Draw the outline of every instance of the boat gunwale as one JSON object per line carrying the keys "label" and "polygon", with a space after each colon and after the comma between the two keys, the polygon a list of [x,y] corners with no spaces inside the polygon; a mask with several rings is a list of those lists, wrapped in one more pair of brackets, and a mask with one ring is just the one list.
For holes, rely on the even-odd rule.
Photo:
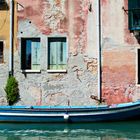
{"label": "boat gunwale", "polygon": [[82,106],[79,108],[78,106],[76,109],[76,106],[72,107],[72,106],[60,108],[58,107],[47,107],[46,105],[46,108],[39,108],[39,106],[33,106],[23,107],[23,109],[21,105],[21,108],[20,108],[13,106],[6,106],[6,109],[3,105],[3,107],[0,107],[0,112],[6,111],[7,112],[15,112],[13,111],[18,112],[18,111],[27,112],[43,112],[41,113],[46,112],[85,112],[94,111],[92,112],[97,111],[95,112],[102,111],[106,111],[111,110],[109,111],[118,110],[129,108],[128,109],[133,107],[140,106],[140,102],[135,102],[130,105],[123,106],[125,105],[125,104],[122,106],[118,106],[119,104],[116,106],[107,106],[107,105],[103,107],[104,106],[100,106],[86,107]]}

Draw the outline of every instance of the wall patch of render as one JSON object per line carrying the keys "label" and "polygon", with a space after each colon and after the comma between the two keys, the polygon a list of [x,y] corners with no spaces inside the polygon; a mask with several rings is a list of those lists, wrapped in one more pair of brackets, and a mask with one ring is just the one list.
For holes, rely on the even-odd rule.
{"label": "wall patch of render", "polygon": [[[96,52],[96,42],[92,40],[90,44],[89,39],[91,26],[90,22],[96,21],[92,19],[92,15],[95,20],[94,14],[96,16],[95,5],[95,0],[65,0],[65,2],[60,0],[51,1],[47,0],[37,0],[33,4],[33,0],[29,0],[26,2],[23,0],[19,0],[25,7],[25,9],[18,12],[19,18],[19,26],[21,21],[27,19],[31,20],[34,26],[30,26],[36,29],[33,31],[38,31],[42,41],[42,55],[44,58],[42,62],[42,67],[41,74],[27,74],[26,79],[22,73],[21,75],[19,64],[20,66],[20,52],[15,54],[18,58],[15,65],[17,64],[18,67],[15,72],[20,82],[20,88],[22,96],[21,100],[18,104],[32,104],[69,105],[77,105],[76,99],[80,105],[86,104],[87,105],[96,103],[91,99],[89,99],[90,95],[97,95],[97,64],[98,64],[96,56],[98,54],[90,53],[92,49],[91,45]],[[116,103],[133,101],[139,98],[140,94],[140,88],[136,86],[136,81],[135,77],[136,71],[136,54],[135,50],[138,45],[137,41],[134,37],[132,33],[129,32],[128,27],[128,16],[122,9],[123,5],[127,10],[127,0],[118,0],[112,1],[102,0],[101,3],[102,8],[101,12],[102,18],[102,52],[102,90],[103,96],[105,100],[108,104]],[[46,71],[47,59],[46,52],[46,36],[54,34],[63,34],[67,35],[68,39],[69,48],[68,69],[67,73],[63,73],[49,74]],[[58,17],[52,18],[57,21],[54,27],[49,23],[45,20],[45,11],[47,6],[49,10],[50,2],[54,3],[55,7],[53,15],[56,15],[56,12],[59,8]],[[91,1],[93,8],[93,13],[89,12],[89,4]],[[29,29],[32,35],[36,33],[31,31],[33,29]],[[30,93],[31,89],[35,92]],[[37,97],[34,99],[34,93]],[[24,34],[28,35],[29,31]],[[49,13],[46,17],[49,18]],[[82,92],[80,90],[82,86]],[[96,40],[94,36],[93,39]],[[38,95],[35,94],[38,92]],[[59,18],[61,19],[59,22]],[[126,61],[128,62],[126,65]]]}
{"label": "wall patch of render", "polygon": [[135,49],[127,46],[119,46],[119,45],[116,47],[104,47],[107,49],[103,49],[103,58],[102,77],[102,91],[103,97],[106,101],[109,104],[113,104],[127,102],[133,101],[136,93],[136,79],[135,81],[136,73],[136,63],[135,61],[136,59]]}
{"label": "wall patch of render", "polygon": [[[34,5],[30,0],[26,7],[33,7],[31,8],[25,8],[26,12],[23,10],[19,12],[18,25],[18,33],[19,43],[17,52],[15,54],[15,75],[19,82],[21,100],[16,104],[21,105],[91,105],[96,104],[96,101],[90,98],[92,95],[97,96],[97,80],[97,58],[92,57],[95,55],[89,57],[85,50],[87,49],[87,28],[91,29],[87,25],[88,11],[89,1],[78,0],[74,1],[64,0],[57,0],[53,1],[47,0],[39,0],[41,5],[42,5],[42,9],[36,9],[36,11],[41,11],[43,8],[43,11],[36,15],[37,19],[30,12],[26,11],[34,8]],[[68,58],[67,73],[47,73],[47,36],[52,35],[67,35],[69,49]],[[41,73],[27,73],[23,74],[20,70],[20,37],[41,37]],[[20,0],[21,3],[26,5],[24,0]],[[94,46],[94,42],[89,44]],[[51,10],[52,6],[55,9]],[[42,23],[39,23],[39,18]],[[73,14],[70,14],[72,10]],[[46,12],[48,8],[48,13]],[[31,23],[28,22],[31,21]]]}
{"label": "wall patch of render", "polygon": [[57,1],[47,0],[49,1],[44,1],[43,6],[44,7],[43,14],[43,20],[46,26],[50,28],[52,32],[58,31],[59,32],[64,32],[62,28],[61,29],[61,25],[63,22],[64,20],[66,23],[66,16],[65,12],[66,14],[65,7],[65,0]]}
{"label": "wall patch of render", "polygon": [[140,98],[139,85],[138,87],[136,82],[137,76],[137,59],[136,61],[137,55],[137,47],[139,47],[139,45],[136,39],[133,34],[129,32],[128,25],[128,13],[123,10],[122,7],[124,7],[127,11],[128,7],[128,0],[119,0],[111,1],[104,0],[102,1],[101,2],[102,8],[101,12],[102,18],[102,92],[104,100],[109,104],[113,104],[126,102],[135,101]]}

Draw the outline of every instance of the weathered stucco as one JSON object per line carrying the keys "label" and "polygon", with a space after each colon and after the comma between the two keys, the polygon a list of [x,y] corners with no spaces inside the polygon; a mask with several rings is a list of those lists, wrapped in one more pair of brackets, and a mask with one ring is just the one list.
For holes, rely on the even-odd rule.
{"label": "weathered stucco", "polygon": [[[30,74],[26,73],[26,76],[17,72],[20,68],[19,66],[20,50],[19,51],[17,59],[17,68],[15,72],[20,84],[22,100],[21,100],[23,104],[28,104],[65,105],[88,105],[95,104],[95,100],[91,99],[91,95],[97,96],[98,92],[98,71],[97,67],[98,63],[98,57],[97,38],[99,37],[97,33],[97,20],[96,1],[92,0],[53,0],[55,1],[47,0],[37,0],[34,3],[30,0],[27,3],[23,0],[19,0],[19,3],[23,5],[24,9],[18,11],[18,34],[19,42],[21,37],[32,36],[32,37],[36,36],[41,37],[42,43],[42,59],[41,74]],[[102,96],[105,102],[108,104],[132,101],[138,99],[138,90],[136,84],[136,46],[139,46],[135,37],[128,29],[128,14],[121,7],[128,8],[128,4],[127,0],[101,0],[101,36],[102,74],[101,72],[102,78],[101,82],[102,88]],[[67,36],[69,49],[67,73],[47,73],[47,54],[46,38],[51,35],[61,35]],[[27,102],[26,98],[30,99]],[[20,43],[19,44],[20,49]]]}
{"label": "weathered stucco", "polygon": [[139,98],[137,88],[137,80],[136,82],[137,74],[137,49],[139,45],[136,38],[134,36],[132,32],[131,34],[128,28],[128,12],[123,10],[128,8],[128,1],[126,0],[113,0],[115,1],[109,0],[106,1],[102,1],[102,91],[103,97],[106,101],[108,104],[133,101]]}
{"label": "weathered stucco", "polygon": [[[15,48],[14,57],[14,74],[19,82],[20,96],[21,100],[16,105],[93,105],[99,102],[94,99],[97,99],[98,91],[98,64],[99,66],[98,58],[99,54],[97,49],[99,34],[98,36],[97,13],[97,0],[27,0],[29,1],[21,0],[17,0],[20,5],[18,5],[17,14],[17,26],[18,30],[17,35],[18,42]],[[101,78],[102,98],[105,103],[111,104],[134,101],[140,98],[140,89],[137,83],[137,50],[139,47],[139,42],[134,35],[134,34],[129,31],[128,26],[128,15],[127,11],[128,7],[128,0],[101,0],[101,49]],[[47,68],[47,38],[51,36],[63,36],[67,37],[68,45],[68,49],[67,72],[48,73]],[[21,37],[39,37],[41,40],[41,73],[22,73],[20,66],[21,66]],[[7,59],[6,66],[2,69],[8,69],[8,55],[6,55]],[[5,80],[0,80],[0,82],[4,86]],[[0,73],[3,77],[3,70]],[[4,52],[8,54],[8,50]]]}
{"label": "weathered stucco", "polygon": [[[87,38],[91,33],[89,32],[91,24],[88,22],[93,20],[94,16],[92,18],[93,12],[89,13],[88,7],[89,5],[89,1],[77,0],[42,0],[38,0],[34,3],[30,0],[26,2],[22,0],[17,1],[25,8],[23,9],[19,7],[18,16],[18,49],[15,55],[15,75],[19,82],[20,89],[21,99],[17,104],[35,105],[91,105],[96,103],[96,101],[90,98],[92,94],[93,95],[97,96],[97,80],[97,51],[94,50],[95,46],[96,40],[92,41],[90,36],[90,46],[88,46],[89,50],[87,48]],[[68,41],[68,48],[67,73],[47,73],[47,37],[55,35],[66,36]],[[23,74],[20,70],[20,37],[41,37],[41,73],[27,73]],[[94,54],[88,53],[90,49]]]}
{"label": "weathered stucco", "polygon": [[[8,4],[5,5],[6,7],[0,10],[0,41],[3,41],[4,46],[3,49],[3,63],[0,63],[0,105],[7,105],[6,94],[4,89],[6,84],[7,79],[9,74],[9,67],[8,69],[9,63],[9,46],[10,38],[9,40],[10,34],[9,35],[10,31],[10,15],[9,8]],[[16,38],[14,41],[15,46],[14,44],[15,47],[16,45]],[[14,23],[15,27],[17,26],[16,22]],[[15,28],[14,33],[16,33],[16,29]],[[15,17],[15,22],[16,20],[16,16]],[[16,13],[14,14],[16,15]],[[15,9],[16,11],[16,8]]]}

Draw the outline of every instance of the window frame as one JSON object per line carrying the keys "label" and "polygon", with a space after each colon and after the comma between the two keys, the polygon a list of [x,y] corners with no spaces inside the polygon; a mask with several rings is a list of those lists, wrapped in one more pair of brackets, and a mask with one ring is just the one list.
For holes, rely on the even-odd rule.
{"label": "window frame", "polygon": [[[20,68],[22,73],[40,73],[41,71],[41,62],[40,65],[40,69],[36,70],[38,69],[22,69],[22,39],[28,40],[31,39],[29,40],[35,39],[39,39],[40,45],[40,50],[41,48],[41,37],[21,37],[20,40]],[[40,51],[40,53],[41,53],[41,52]]]}
{"label": "window frame", "polygon": [[[69,51],[68,44],[68,37],[64,35],[65,36],[61,35],[51,35],[47,37],[47,44],[46,42],[47,46],[46,49],[47,47],[47,56],[46,54],[47,60],[47,72],[50,73],[67,73],[67,66],[68,62],[67,64],[68,58],[68,49]],[[55,69],[57,70],[53,69],[49,69],[49,62],[48,64],[49,58],[48,60],[49,54],[49,38],[59,38],[57,39],[61,38],[65,38],[66,40],[66,48],[67,46],[66,51],[66,69]]]}

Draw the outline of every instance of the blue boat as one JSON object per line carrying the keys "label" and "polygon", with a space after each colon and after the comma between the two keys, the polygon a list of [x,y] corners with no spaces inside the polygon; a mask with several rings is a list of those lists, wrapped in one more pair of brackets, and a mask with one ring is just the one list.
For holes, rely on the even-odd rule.
{"label": "blue boat", "polygon": [[108,106],[109,105],[89,106],[0,106],[0,122],[9,122],[24,123],[22,122],[31,123],[72,123],[91,122],[97,122],[114,121],[133,120],[140,119],[140,101],[136,101],[136,102],[125,103]]}

